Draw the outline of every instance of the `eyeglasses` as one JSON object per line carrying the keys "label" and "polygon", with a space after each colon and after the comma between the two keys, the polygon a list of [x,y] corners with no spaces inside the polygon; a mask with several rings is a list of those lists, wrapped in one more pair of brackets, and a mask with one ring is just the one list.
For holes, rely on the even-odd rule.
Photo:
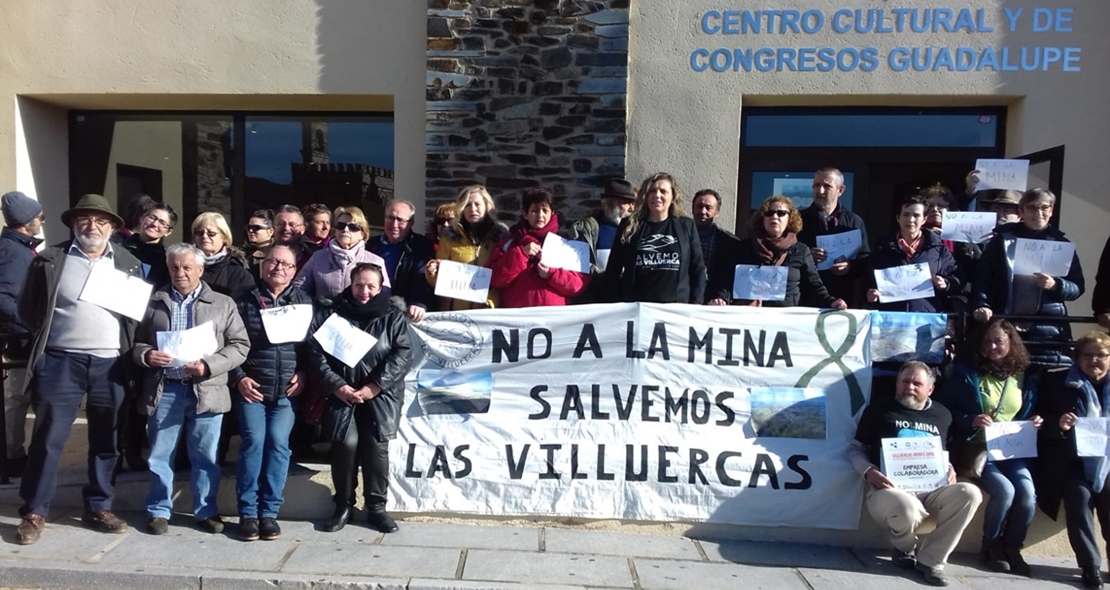
{"label": "eyeglasses", "polygon": [[1094,361],[1092,360],[1105,361],[1110,359],[1110,353],[1103,352],[1099,353],[1083,353],[1078,356],[1083,361]]}
{"label": "eyeglasses", "polygon": [[786,217],[791,213],[787,210],[783,210],[780,209],[776,210],[768,210],[763,213],[764,218],[779,217]]}
{"label": "eyeglasses", "polygon": [[194,230],[193,235],[199,237],[206,237],[213,238],[218,236],[219,232],[212,230],[199,229],[195,231]]}
{"label": "eyeglasses", "polygon": [[280,268],[288,271],[294,269],[297,265],[274,259],[264,259],[263,262],[264,265],[274,268]]}
{"label": "eyeglasses", "polygon": [[263,225],[251,224],[246,226],[247,231],[250,232],[255,233],[271,229],[269,226]]}
{"label": "eyeglasses", "polygon": [[74,223],[81,225],[95,224],[98,227],[103,228],[112,224],[111,220],[105,217],[81,216],[77,216],[73,218]]}
{"label": "eyeglasses", "polygon": [[340,231],[347,230],[353,233],[360,232],[363,230],[359,224],[351,222],[336,222],[332,225],[335,229]]}
{"label": "eyeglasses", "polygon": [[1039,205],[1035,204],[1028,204],[1024,206],[1024,210],[1045,213],[1053,209],[1052,205],[1044,204]]}
{"label": "eyeglasses", "polygon": [[402,224],[408,224],[411,220],[398,217],[393,215],[385,216],[385,221],[390,222],[396,222]]}
{"label": "eyeglasses", "polygon": [[155,223],[159,227],[164,230],[168,230],[173,227],[166,221],[152,214],[148,214],[142,220]]}
{"label": "eyeglasses", "polygon": [[934,210],[932,209],[941,210],[946,210],[950,207],[946,204],[935,203],[931,203],[927,205],[927,210]]}

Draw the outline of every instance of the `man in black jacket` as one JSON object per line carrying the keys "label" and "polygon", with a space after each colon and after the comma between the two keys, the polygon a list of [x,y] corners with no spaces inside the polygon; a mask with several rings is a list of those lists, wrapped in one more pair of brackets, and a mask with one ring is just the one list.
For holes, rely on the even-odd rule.
{"label": "man in black jacket", "polygon": [[826,260],[826,250],[817,246],[817,237],[860,230],[863,246],[854,260],[836,260],[831,269],[821,271],[820,275],[825,286],[833,297],[843,299],[853,309],[861,306],[860,289],[855,289],[854,280],[864,275],[869,267],[867,259],[870,254],[867,232],[862,218],[842,206],[839,201],[845,189],[843,174],[837,168],[824,168],[816,171],[813,182],[813,204],[801,212],[803,227],[798,239],[811,248],[814,260],[819,265]]}
{"label": "man in black jacket", "polygon": [[[41,204],[19,192],[8,192],[0,200],[5,226],[0,233],[0,338],[7,338],[6,342],[0,342],[0,348],[4,353],[4,358],[12,360],[26,360],[30,335],[17,310],[17,300],[28,269],[42,240],[36,237],[40,232],[44,219]],[[26,369],[10,369],[4,392],[7,461],[4,472],[18,477],[27,461],[24,446],[26,436],[25,424],[31,399],[24,388]]]}
{"label": "man in black jacket", "polygon": [[385,262],[385,269],[390,280],[394,300],[410,319],[417,322],[421,321],[433,298],[433,292],[424,276],[428,261],[436,256],[432,242],[423,236],[412,231],[416,207],[408,201],[398,200],[389,203],[385,208],[384,234],[367,240],[366,249],[381,257]]}
{"label": "man in black jacket", "polygon": [[[721,278],[717,277],[718,265],[717,253],[725,251],[738,246],[739,242],[735,235],[715,225],[715,220],[720,213],[721,197],[717,191],[710,189],[704,189],[696,192],[693,201],[693,215],[701,243],[704,261],[707,271],[707,285],[717,285]],[[716,295],[707,287],[705,300],[713,299]]]}

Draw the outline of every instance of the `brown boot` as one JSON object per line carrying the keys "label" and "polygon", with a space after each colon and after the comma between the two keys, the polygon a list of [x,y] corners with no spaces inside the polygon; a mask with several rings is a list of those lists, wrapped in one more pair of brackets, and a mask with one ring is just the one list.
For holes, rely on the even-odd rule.
{"label": "brown boot", "polygon": [[21,521],[17,528],[16,540],[19,545],[28,545],[36,543],[41,538],[41,533],[45,526],[45,520],[43,516],[31,513],[28,513],[22,517]]}
{"label": "brown boot", "polygon": [[128,525],[121,519],[108,510],[101,511],[86,511],[82,517],[82,522],[89,527],[102,532],[119,534],[124,532],[128,529]]}

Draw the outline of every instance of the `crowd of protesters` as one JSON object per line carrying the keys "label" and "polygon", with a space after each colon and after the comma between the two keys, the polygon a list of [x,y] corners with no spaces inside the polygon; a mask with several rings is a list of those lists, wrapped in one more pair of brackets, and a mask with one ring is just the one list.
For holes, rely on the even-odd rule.
{"label": "crowd of protesters", "polygon": [[[1086,282],[1077,256],[1065,276],[1014,273],[1016,239],[1068,241],[1053,224],[1057,196],[1045,189],[975,193],[976,171],[958,195],[937,184],[900,199],[890,231],[869,232],[863,220],[840,202],[846,187],[840,170],[825,167],[814,174],[812,204],[800,210],[788,196],[771,196],[756,207],[743,239],[716,224],[723,197],[712,189],[699,190],[689,205],[674,175],[654,173],[638,186],[613,178],[600,195],[600,209],[577,221],[560,218],[553,193],[541,188],[523,193],[519,221],[505,225],[487,188],[466,186],[455,201],[437,206],[426,236],[414,230],[416,206],[403,200],[385,204],[381,235],[371,236],[369,220],[359,207],[292,206],[252,212],[239,248],[222,213],[202,212],[190,224],[191,240],[165,246],[180,218],[171,206],[143,197],[132,201],[125,221],[104,197],[87,194],[59,217],[72,237],[44,249],[39,237],[46,217],[37,201],[15,192],[2,196],[5,227],[0,235],[0,331],[7,335],[6,358],[26,361],[27,370],[12,370],[7,389],[8,470],[22,477],[18,543],[38,542],[53,499],[60,457],[82,405],[89,425],[89,478],[82,521],[101,532],[122,533],[128,525],[112,512],[114,474],[119,468],[150,471],[147,532],[161,535],[169,530],[175,452],[188,464],[196,526],[215,534],[225,527],[216,505],[221,465],[232,434],[241,435],[236,474],[238,537],[246,541],[281,537],[277,518],[295,445],[320,435],[329,442],[336,507],[324,530],[337,532],[353,518],[360,467],[369,525],[387,534],[399,528],[386,511],[389,467],[388,444],[396,435],[413,351],[406,322],[422,322],[428,312],[634,302],[968,313],[979,323],[976,336],[965,341],[944,377],[917,361],[900,367],[893,397],[877,395],[861,419],[849,458],[868,486],[866,508],[879,525],[888,527],[897,563],[920,570],[929,584],[946,585],[943,566],[987,492],[981,559],[993,570],[1032,575],[1020,552],[1037,504],[1054,519],[1063,500],[1070,539],[1087,588],[1102,587],[1092,510],[1104,521],[1110,514],[1110,458],[1077,457],[1073,429],[1079,418],[1110,416],[1110,336],[1091,332],[1073,345],[1065,305],[1083,295]],[[924,433],[952,443],[949,484],[926,494],[898,490],[879,467],[876,450],[882,438],[905,436],[909,418]],[[140,321],[83,299],[86,280],[109,269],[148,282],[155,289]],[[983,429],[997,421],[1030,420],[1039,431],[1040,459],[982,460]],[[492,279],[484,302],[436,296],[443,261],[489,268]],[[933,296],[894,303],[885,300],[874,271],[906,265],[927,265]],[[997,227],[981,244],[942,238],[944,212],[969,206],[973,198],[981,210],[997,212]],[[734,289],[738,265],[785,267],[786,294],[773,300],[748,299]],[[338,358],[310,335],[335,321],[372,335],[378,343],[356,362]],[[158,335],[211,326],[215,351],[183,364],[162,350]],[[588,244],[589,264],[575,271],[544,261],[544,243],[553,235]],[[1110,328],[1110,239],[1094,287],[1093,310],[1099,324]],[[818,237],[860,231],[858,252],[834,258]],[[275,338],[272,318],[303,313],[307,319],[300,338]],[[929,515],[939,516],[931,533],[917,530]],[[31,408],[36,420],[29,442],[24,424]]]}

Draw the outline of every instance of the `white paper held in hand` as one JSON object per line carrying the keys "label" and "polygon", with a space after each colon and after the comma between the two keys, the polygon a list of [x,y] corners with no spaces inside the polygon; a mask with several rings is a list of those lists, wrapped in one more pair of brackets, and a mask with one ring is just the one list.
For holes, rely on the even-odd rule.
{"label": "white paper held in hand", "polygon": [[947,483],[948,467],[940,436],[882,438],[881,461],[881,471],[899,488],[909,492],[926,492],[935,490]]}
{"label": "white paper held in hand", "polygon": [[1075,244],[1070,242],[1018,238],[1015,242],[1014,261],[1014,275],[1032,275],[1038,272],[1054,277],[1065,277],[1069,273],[1075,252]]}
{"label": "white paper held in hand", "polygon": [[1098,417],[1100,418],[1079,418],[1074,426],[1077,451],[1077,455],[1083,457],[1110,457],[1110,418]]}
{"label": "white paper held in hand", "polygon": [[974,212],[946,211],[943,215],[941,237],[943,239],[958,242],[980,243],[990,238],[997,223],[997,213],[991,212]]}
{"label": "white paper held in hand", "polygon": [[483,303],[487,301],[492,275],[492,271],[488,268],[446,260],[441,260],[439,264],[438,277],[436,282],[435,295],[479,303]]}
{"label": "white paper held in hand", "polygon": [[596,255],[596,261],[595,265],[599,271],[604,271],[607,267],[611,252],[611,249],[598,249]]}
{"label": "white paper held in hand", "polygon": [[312,336],[325,352],[336,358],[348,366],[354,368],[377,343],[378,339],[368,333],[357,328],[334,312]]}
{"label": "white paper held in hand", "polygon": [[1037,456],[1037,431],[1032,421],[1012,421],[1010,422],[996,422],[984,428],[988,458],[992,461],[1001,461],[1016,458],[1029,458]]}
{"label": "white paper held in hand", "polygon": [[823,262],[817,264],[818,270],[828,270],[832,268],[833,264],[840,260],[855,260],[862,247],[862,235],[858,229],[840,233],[816,236],[816,247],[825,249],[827,257]]}
{"label": "white paper held in hand", "polygon": [[547,233],[542,246],[542,262],[552,268],[558,268],[586,274],[590,274],[590,248],[588,243],[575,240],[567,240],[553,233]]}
{"label": "white paper held in hand", "polygon": [[1021,159],[977,159],[975,169],[979,170],[979,182],[976,187],[977,191],[997,189],[1023,191],[1027,190],[1029,161]]}
{"label": "white paper held in hand", "polygon": [[785,301],[789,267],[781,266],[770,266],[748,265],[736,265],[733,286],[733,297],[739,299],[767,301]]}
{"label": "white paper held in hand", "polygon": [[156,333],[157,345],[159,351],[170,355],[174,360],[168,367],[179,367],[213,354],[217,351],[218,347],[215,330],[215,325],[211,322],[206,322],[198,326],[182,331],[160,331]]}
{"label": "white paper held in hand", "polygon": [[311,323],[314,308],[309,304],[298,304],[260,310],[261,319],[268,339],[271,344],[278,344],[304,341]]}
{"label": "white paper held in hand", "polygon": [[153,287],[142,279],[135,277],[104,264],[94,264],[80,295],[79,299],[139,321],[141,321],[149,304],[150,295]]}
{"label": "white paper held in hand", "polygon": [[881,302],[887,303],[934,297],[935,293],[932,281],[931,271],[929,265],[924,263],[920,263],[875,270],[876,288],[879,292]]}

